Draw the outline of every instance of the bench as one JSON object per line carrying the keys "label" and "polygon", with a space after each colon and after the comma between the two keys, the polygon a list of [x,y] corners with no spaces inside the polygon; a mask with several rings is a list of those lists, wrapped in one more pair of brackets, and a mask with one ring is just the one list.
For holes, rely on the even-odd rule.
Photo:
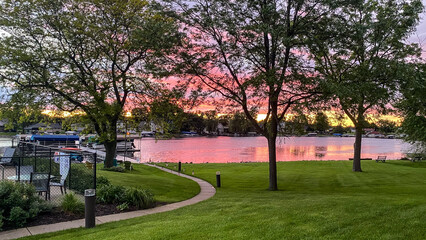
{"label": "bench", "polygon": [[416,156],[412,158],[411,157],[411,162],[417,162],[415,161],[419,162],[422,161],[422,157],[420,156]]}
{"label": "bench", "polygon": [[380,161],[384,163],[386,160],[387,156],[378,156],[376,160],[376,163],[380,162]]}

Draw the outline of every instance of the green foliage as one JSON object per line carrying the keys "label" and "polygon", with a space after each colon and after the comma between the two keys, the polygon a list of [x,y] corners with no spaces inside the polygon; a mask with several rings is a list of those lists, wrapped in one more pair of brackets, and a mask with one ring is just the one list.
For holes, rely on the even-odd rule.
{"label": "green foliage", "polygon": [[0,231],[1,231],[4,224],[3,219],[4,219],[3,214],[3,210],[1,210],[0,213]]}
{"label": "green foliage", "polygon": [[149,208],[154,206],[155,202],[153,194],[148,190],[140,188],[134,188],[130,187],[125,189],[125,201],[131,206],[135,206],[139,209],[144,209]]}
{"label": "green foliage", "polygon": [[111,203],[120,204],[124,202],[125,202],[126,196],[125,198],[125,193],[126,189],[122,186],[112,185],[103,185],[98,188],[96,192],[97,199],[100,203],[104,203],[113,204]]}
{"label": "green foliage", "polygon": [[396,132],[397,128],[397,126],[395,122],[393,121],[381,119],[376,122],[377,130],[378,128],[379,132],[387,134],[394,133]]}
{"label": "green foliage", "polygon": [[[116,142],[117,123],[129,98],[135,93],[139,95],[152,94],[159,90],[161,84],[151,81],[153,75],[165,76],[171,72],[165,56],[171,54],[179,40],[178,25],[171,19],[163,15],[156,3],[143,0],[123,1],[119,0],[105,1],[92,0],[86,1],[77,1],[69,0],[53,2],[49,0],[29,1],[0,1],[0,31],[6,34],[0,40],[0,85],[10,88],[13,95],[25,95],[31,92],[34,96],[30,99],[45,106],[51,106],[70,111],[79,110],[85,113],[93,125],[101,141],[105,143]],[[115,148],[107,148],[106,162],[108,167],[112,166]]]}
{"label": "green foliage", "polygon": [[219,121],[217,118],[217,112],[215,111],[207,111],[203,113],[204,121],[206,127],[206,131],[210,133],[214,133],[217,129],[217,128]]}
{"label": "green foliage", "polygon": [[328,15],[320,19],[309,38],[309,48],[310,56],[315,63],[316,74],[322,81],[321,87],[323,92],[328,98],[327,105],[342,109],[355,126],[357,130],[353,166],[353,171],[361,171],[361,130],[367,125],[367,113],[386,113],[394,100],[398,98],[398,88],[410,78],[411,73],[405,70],[406,64],[420,55],[420,47],[416,44],[407,44],[408,37],[414,32],[420,16],[423,10],[423,6],[421,0],[406,1],[378,0],[370,1],[355,1],[344,5],[334,4],[335,14]]}
{"label": "green foliage", "polygon": [[85,208],[84,203],[79,200],[75,195],[74,193],[68,193],[67,195],[66,193],[62,200],[61,205],[62,210],[68,213],[77,214],[83,213]]}
{"label": "green foliage", "polygon": [[97,200],[101,203],[115,204],[119,204],[118,209],[133,206],[137,207],[139,209],[143,209],[148,208],[154,206],[155,202],[153,194],[149,191],[141,188],[127,187],[120,186],[114,185],[101,185],[97,190]]}
{"label": "green foliage", "polygon": [[127,210],[129,208],[129,204],[126,202],[124,203],[123,203],[117,206],[117,209],[121,211]]}
{"label": "green foliage", "polygon": [[405,84],[402,84],[401,89],[403,97],[397,105],[404,117],[401,127],[401,131],[406,134],[405,140],[417,146],[417,152],[426,154],[426,100],[425,96],[426,88],[426,64],[419,64],[417,65],[413,65],[407,66],[406,70],[410,72],[416,72]]}
{"label": "green foliage", "polygon": [[97,188],[104,185],[111,185],[111,183],[109,179],[107,177],[103,176],[100,176],[96,178],[96,180]]}
{"label": "green foliage", "polygon": [[158,127],[157,131],[161,132],[165,135],[171,134],[175,134],[179,133],[183,123],[185,114],[182,108],[175,103],[173,103],[171,99],[167,98],[155,99],[150,105],[150,110],[149,119],[155,123]]}
{"label": "green foliage", "polygon": [[105,168],[102,170],[109,171],[118,172],[122,173],[126,170],[122,167],[120,166],[114,166],[116,167]]}
{"label": "green foliage", "polygon": [[132,163],[129,161],[124,161],[125,170],[131,170]]}
{"label": "green foliage", "polygon": [[0,212],[3,214],[0,218],[0,223],[2,220],[4,226],[11,227],[20,227],[24,225],[28,219],[36,217],[40,212],[45,212],[51,210],[51,205],[42,201],[37,195],[33,186],[29,184],[22,183],[18,183],[7,181],[0,181]]}
{"label": "green foliage", "polygon": [[244,134],[251,131],[255,131],[255,130],[245,115],[246,114],[244,114],[240,112],[235,112],[229,122],[229,131],[232,133],[237,133]]}
{"label": "green foliage", "polygon": [[315,119],[313,125],[314,123],[314,128],[316,131],[323,132],[329,129],[330,126],[329,123],[327,115],[322,112],[320,112],[316,114]]}
{"label": "green foliage", "polygon": [[206,125],[202,116],[200,115],[202,114],[189,113],[185,113],[185,115],[184,119],[182,123],[181,131],[193,131],[199,133],[197,134],[202,134],[204,129],[205,127],[206,129]]}
{"label": "green foliage", "polygon": [[10,217],[9,215],[8,221],[12,227],[23,227],[27,220],[30,216],[29,213],[24,210],[20,207],[16,206],[18,207],[13,207],[10,212]]}

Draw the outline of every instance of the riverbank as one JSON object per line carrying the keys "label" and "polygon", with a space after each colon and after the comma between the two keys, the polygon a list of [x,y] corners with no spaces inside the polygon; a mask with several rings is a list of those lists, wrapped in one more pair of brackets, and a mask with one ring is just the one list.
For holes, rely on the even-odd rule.
{"label": "riverbank", "polygon": [[278,185],[280,190],[273,192],[266,190],[268,183],[268,163],[220,164],[195,164],[183,167],[194,171],[194,175],[216,185],[216,171],[220,171],[222,178],[222,187],[217,189],[216,195],[207,201],[166,213],[162,213],[98,226],[94,229],[77,229],[43,235],[32,238],[67,239],[115,239],[119,236],[124,239],[307,239],[426,239],[426,234],[422,227],[426,219],[426,184],[426,163],[413,163],[406,161],[394,161],[383,163],[363,162],[363,173],[352,172],[352,163],[348,161],[316,161],[312,162],[278,162]]}

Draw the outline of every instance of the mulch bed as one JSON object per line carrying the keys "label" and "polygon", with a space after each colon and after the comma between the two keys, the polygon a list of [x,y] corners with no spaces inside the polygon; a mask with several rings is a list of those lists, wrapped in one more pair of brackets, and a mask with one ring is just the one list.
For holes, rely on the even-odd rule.
{"label": "mulch bed", "polygon": [[[76,220],[85,218],[84,213],[80,214],[71,214],[63,212],[60,208],[54,208],[51,212],[38,215],[35,219],[29,221],[25,226],[26,227],[58,223],[63,222]],[[135,207],[131,207],[128,209],[121,211],[117,209],[117,204],[96,204],[96,216],[101,216],[120,213],[133,211],[140,210]],[[157,202],[156,207],[160,206],[167,204],[162,202]],[[12,228],[3,227],[3,231],[12,230]]]}

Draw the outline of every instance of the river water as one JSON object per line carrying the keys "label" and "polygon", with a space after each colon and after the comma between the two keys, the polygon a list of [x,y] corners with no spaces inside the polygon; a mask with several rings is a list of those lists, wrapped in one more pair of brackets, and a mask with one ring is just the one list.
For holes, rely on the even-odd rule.
{"label": "river water", "polygon": [[[151,138],[135,139],[136,148],[141,149],[141,153],[134,153],[136,158],[140,159],[140,154],[142,162],[151,161],[158,162],[176,162],[180,161],[184,162],[203,163],[207,162],[214,163],[241,162],[263,162],[268,161],[268,153],[267,142],[264,137],[189,137],[185,138],[166,140],[156,140]],[[289,137],[277,139],[277,161],[326,160],[347,160],[353,156],[353,145],[356,138],[350,137]],[[371,158],[376,159],[378,155],[386,155],[388,159],[399,159],[405,156],[405,152],[410,152],[411,146],[399,139],[387,139],[363,138],[362,143],[362,158]]]}

